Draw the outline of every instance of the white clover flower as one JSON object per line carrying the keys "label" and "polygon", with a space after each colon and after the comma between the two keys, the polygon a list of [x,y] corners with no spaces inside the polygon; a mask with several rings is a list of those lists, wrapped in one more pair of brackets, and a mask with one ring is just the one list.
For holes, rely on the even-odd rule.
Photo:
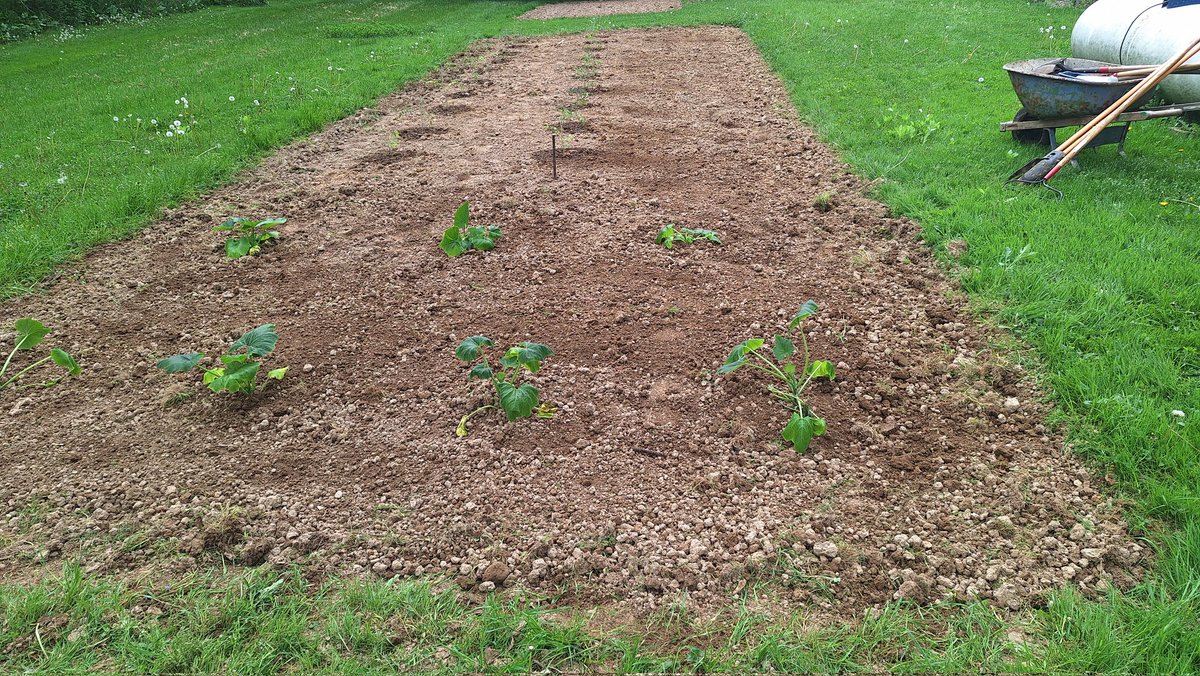
{"label": "white clover flower", "polygon": [[261,105],[259,100],[258,99],[254,99],[253,101],[253,105],[258,106],[260,106]]}
{"label": "white clover flower", "polygon": [[290,92],[294,92],[296,91],[296,87],[292,86],[294,87],[290,87],[289,90]]}
{"label": "white clover flower", "polygon": [[149,155],[150,154],[150,150],[148,149],[144,149],[144,151],[143,151],[145,155]]}
{"label": "white clover flower", "polygon": [[178,99],[177,99],[174,101],[175,105],[180,105],[181,101]]}
{"label": "white clover flower", "polygon": [[333,71],[333,66],[328,66],[327,69],[329,71]]}
{"label": "white clover flower", "polygon": [[67,177],[65,173],[60,172],[60,177],[56,180],[59,185],[65,184],[67,180]]}
{"label": "white clover flower", "polygon": [[1184,418],[1186,415],[1184,411],[1180,410],[1171,410],[1171,416],[1173,417],[1180,418]]}
{"label": "white clover flower", "polygon": [[157,126],[158,124],[157,120],[152,118],[150,122],[152,126]]}
{"label": "white clover flower", "polygon": [[24,181],[18,183],[19,187],[24,188],[28,186],[28,182]]}
{"label": "white clover flower", "polygon": [[1065,25],[1064,25],[1059,28],[1062,30],[1067,30],[1067,26]]}
{"label": "white clover flower", "polygon": [[230,102],[234,102],[235,101],[235,97],[233,96],[229,96],[228,99]]}
{"label": "white clover flower", "polygon": [[903,44],[908,44],[909,42],[909,40],[908,39],[904,39],[903,42]]}
{"label": "white clover flower", "polygon": [[174,135],[172,131],[167,131],[165,134],[166,137],[170,138]]}
{"label": "white clover flower", "polygon": [[118,122],[120,121],[119,117],[115,116],[113,118],[113,122]]}
{"label": "white clover flower", "polygon": [[143,121],[143,119],[141,118],[136,118],[136,122],[137,124],[141,124]]}
{"label": "white clover flower", "polygon": [[181,136],[185,134],[186,132],[183,128],[179,128],[177,131],[177,134]]}
{"label": "white clover flower", "polygon": [[977,81],[982,84],[985,80],[985,78],[983,77],[979,77]]}

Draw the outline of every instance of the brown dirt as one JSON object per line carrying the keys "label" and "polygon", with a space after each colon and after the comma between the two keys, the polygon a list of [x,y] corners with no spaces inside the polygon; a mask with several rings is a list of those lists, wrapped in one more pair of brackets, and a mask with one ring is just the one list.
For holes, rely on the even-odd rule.
{"label": "brown dirt", "polygon": [[[445,573],[473,591],[521,584],[645,612],[687,590],[692,603],[716,606],[743,589],[775,588],[780,602],[849,616],[889,599],[991,598],[1014,609],[1063,584],[1091,593],[1138,576],[1145,552],[1127,534],[1118,509],[1043,421],[1046,407],[1021,370],[995,351],[918,239],[918,228],[862,195],[863,186],[794,117],[786,92],[741,32],[717,27],[482,43],[430,83],[407,89],[279,154],[236,184],[174,211],[133,240],[97,249],[45,294],[5,302],[3,317],[36,316],[55,328],[52,340],[78,355],[86,374],[55,389],[4,393],[1,403],[0,578],[18,579],[63,557],[80,557],[89,570],[126,570],[168,557],[180,570],[222,558],[240,564],[300,562],[312,569],[388,576]],[[807,336],[814,354],[839,364],[839,379],[813,388],[811,402],[830,430],[801,456],[776,443],[785,416],[752,373],[713,377],[731,346],[753,335],[771,334],[809,297],[823,305]],[[554,419],[505,423],[500,415],[480,416],[466,440],[454,437],[457,419],[487,396],[452,353],[460,339],[479,332],[505,343],[535,339],[556,349],[536,383],[560,411]],[[241,332],[266,321],[277,323],[282,340],[271,366],[291,364],[289,378],[248,398],[212,395],[190,375],[170,376],[152,368],[158,357],[193,349],[215,354]],[[289,217],[281,242],[258,257],[227,263],[210,228],[231,214]],[[585,133],[574,135],[551,181],[546,130],[581,83],[572,76],[586,50],[598,55]],[[448,260],[435,245],[460,201],[470,198],[475,223],[502,225],[505,234],[495,251]],[[653,238],[668,223],[718,230],[726,243],[665,251]],[[837,194],[828,210],[813,198],[828,191]]]}
{"label": "brown dirt", "polygon": [[581,17],[660,12],[677,10],[681,8],[681,0],[583,0],[578,1],[544,4],[518,17],[523,20],[538,20],[577,17]]}

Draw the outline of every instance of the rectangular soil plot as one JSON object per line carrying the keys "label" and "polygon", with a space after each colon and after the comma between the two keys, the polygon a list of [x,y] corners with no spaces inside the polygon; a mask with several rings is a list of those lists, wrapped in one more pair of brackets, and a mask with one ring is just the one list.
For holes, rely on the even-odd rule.
{"label": "rectangular soil plot", "polygon": [[[687,594],[692,604],[721,605],[750,583],[768,585],[785,605],[849,617],[890,599],[988,598],[1015,609],[1064,584],[1092,593],[1137,577],[1145,554],[1083,467],[1043,425],[1045,407],[1020,367],[994,352],[905,220],[893,219],[795,117],[785,91],[740,30],[714,27],[484,42],[423,83],[280,153],[242,181],[174,212],[133,241],[99,249],[44,295],[5,302],[3,317],[39,317],[83,364],[84,374],[53,389],[2,393],[0,498],[10,511],[0,523],[0,577],[17,577],[77,550],[91,570],[127,569],[171,555],[181,570],[226,558],[241,563],[290,562],[352,574],[450,574],[468,591],[524,586],[645,611]],[[829,429],[800,455],[779,439],[789,415],[756,370],[717,375],[732,347],[750,338],[788,334],[787,321],[808,298],[821,307],[802,327],[810,354],[835,366],[838,376],[812,385],[806,399]],[[555,351],[532,379],[552,415],[508,422],[497,409],[475,415],[464,438],[455,435],[461,416],[493,400],[488,383],[470,379],[454,348],[473,335],[487,335],[502,347],[525,341],[545,343]],[[291,365],[287,376],[249,396],[214,395],[193,374],[169,375],[152,367],[161,357],[195,350],[215,357],[246,329],[273,322],[281,339],[269,367]],[[258,256],[227,262],[210,227],[233,215],[287,217],[279,243]],[[495,250],[448,258],[437,245],[461,202],[469,199],[472,225],[502,228]],[[715,231],[721,241],[661,246],[655,237],[666,225]],[[583,131],[559,135],[558,180],[551,180],[550,133],[565,121]],[[166,544],[153,549],[118,546],[132,531]]]}

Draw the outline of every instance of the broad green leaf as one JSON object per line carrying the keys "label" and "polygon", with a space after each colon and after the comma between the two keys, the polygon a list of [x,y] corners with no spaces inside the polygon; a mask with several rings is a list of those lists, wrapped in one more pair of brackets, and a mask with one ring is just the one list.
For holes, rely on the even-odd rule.
{"label": "broad green leaf", "polygon": [[789,330],[795,330],[798,325],[805,319],[815,314],[820,309],[815,301],[810,299],[801,306],[797,313],[789,322],[788,326]]}
{"label": "broad green leaf", "polygon": [[220,225],[213,228],[213,232],[230,232],[238,229],[242,229],[243,225],[246,221],[246,219],[242,217],[232,217]]}
{"label": "broad green leaf", "polygon": [[283,367],[275,369],[269,371],[267,375],[268,379],[281,380],[284,378],[290,367]]}
{"label": "broad green leaf", "polygon": [[246,363],[250,360],[250,356],[244,352],[239,354],[228,354],[220,356],[220,361],[227,366]]}
{"label": "broad green leaf", "polygon": [[774,339],[772,352],[776,360],[781,362],[795,352],[795,345],[791,340],[784,336],[776,335]]}
{"label": "broad green leaf", "polygon": [[807,450],[813,437],[824,434],[826,427],[825,420],[814,416],[808,417],[803,416],[799,413],[794,413],[780,435],[787,441],[790,442],[798,453],[802,453]]}
{"label": "broad green leaf", "polygon": [[222,374],[214,378],[207,384],[210,390],[217,392],[227,391],[237,393],[246,393],[253,392],[255,388],[255,379],[260,366],[259,362],[250,362],[246,363],[228,365]]}
{"label": "broad green leaf", "polygon": [[468,379],[474,378],[484,380],[492,379],[493,374],[493,370],[486,365],[481,363],[482,364],[477,364],[472,368],[468,374]]}
{"label": "broad green leaf", "polygon": [[452,225],[444,232],[439,248],[450,257],[456,257],[461,255],[468,250],[468,244],[462,239],[457,225]]}
{"label": "broad green leaf", "polygon": [[228,259],[234,260],[251,254],[252,250],[258,243],[257,237],[253,235],[245,235],[241,237],[227,239],[225,243],[226,255]]}
{"label": "broad green leaf", "polygon": [[454,216],[454,227],[457,229],[461,229],[467,227],[469,223],[469,203],[465,200],[457,209]]}
{"label": "broad green leaf", "polygon": [[260,221],[254,226],[257,228],[266,228],[282,224],[287,222],[287,219],[282,217],[275,218]]}
{"label": "broad green leaf", "polygon": [[511,383],[501,382],[496,385],[501,407],[505,412],[507,419],[511,421],[530,416],[538,403],[539,395],[538,390],[528,383],[523,384],[519,387],[514,387]]}
{"label": "broad green leaf", "polygon": [[210,384],[215,379],[224,375],[226,369],[218,367],[216,368],[206,370],[201,381],[206,385]]}
{"label": "broad green leaf", "polygon": [[701,237],[719,245],[722,244],[718,234],[714,231],[705,229],[691,229],[690,233],[698,237]]}
{"label": "broad green leaf", "polygon": [[275,349],[278,339],[274,324],[265,324],[248,331],[232,344],[230,351],[234,351],[244,347],[251,356],[262,357],[268,355]]}
{"label": "broad green leaf", "polygon": [[487,336],[477,335],[465,338],[456,349],[455,356],[461,360],[469,362],[473,361],[479,357],[483,348],[494,345],[494,344]]}
{"label": "broad green leaf", "polygon": [[717,371],[718,374],[726,374],[735,371],[745,365],[747,356],[752,351],[762,346],[766,342],[762,339],[750,339],[734,347],[724,363]]}
{"label": "broad green leaf", "polygon": [[507,364],[503,358],[501,363],[512,368],[521,364],[536,374],[540,368],[540,362],[553,354],[552,349],[544,344],[525,341],[512,347],[504,357],[509,360]]}
{"label": "broad green leaf", "polygon": [[157,362],[156,367],[168,373],[179,373],[192,370],[201,360],[205,354],[198,352],[191,352],[172,356],[161,360]]}
{"label": "broad green leaf", "polygon": [[76,360],[70,354],[63,350],[58,348],[51,349],[51,357],[54,362],[68,371],[71,376],[78,376],[82,372]]}
{"label": "broad green leaf", "polygon": [[835,376],[835,367],[828,361],[814,361],[806,368],[806,375],[810,376],[814,379],[821,378],[826,378],[833,379]]}
{"label": "broad green leaf", "polygon": [[21,350],[29,350],[41,343],[44,338],[50,331],[50,329],[37,320],[30,318],[22,318],[15,321],[16,339],[15,348]]}
{"label": "broad green leaf", "polygon": [[784,373],[790,376],[794,376],[796,372],[796,365],[793,363],[788,363],[783,366]]}

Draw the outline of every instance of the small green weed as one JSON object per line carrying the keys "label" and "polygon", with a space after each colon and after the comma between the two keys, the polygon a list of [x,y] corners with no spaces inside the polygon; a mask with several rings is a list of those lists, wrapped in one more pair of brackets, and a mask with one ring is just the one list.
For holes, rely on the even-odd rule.
{"label": "small green weed", "polygon": [[821,213],[826,213],[832,210],[836,205],[836,193],[831,191],[825,191],[815,196],[812,204],[814,209]]}
{"label": "small green weed", "polygon": [[450,257],[457,257],[471,250],[490,251],[495,248],[495,243],[502,235],[501,229],[497,226],[469,226],[469,203],[464,201],[455,212],[454,223],[444,231],[439,247],[444,252]]}
{"label": "small green weed", "polygon": [[[769,384],[768,391],[783,402],[793,414],[780,435],[800,453],[808,449],[812,438],[823,435],[826,430],[826,422],[815,414],[802,397],[805,390],[814,379],[835,377],[835,369],[829,361],[811,361],[806,339],[802,330],[800,334],[803,348],[803,365],[799,370],[795,361],[787,361],[797,352],[794,342],[784,335],[774,335],[770,352],[766,349],[767,339],[754,338],[735,346],[724,364],[717,370],[718,374],[729,374],[747,365],[784,382],[785,390]],[[805,302],[788,324],[789,331],[795,331],[805,319],[815,314],[819,308],[813,300]]]}
{"label": "small green weed", "polygon": [[656,243],[663,245],[667,250],[672,250],[677,242],[689,245],[699,240],[706,240],[719,245],[723,244],[718,234],[712,230],[677,227],[673,224],[669,224],[660,231],[656,238]]}
{"label": "small green weed", "polygon": [[[221,365],[204,369],[203,382],[212,392],[253,393],[258,387],[256,379],[262,363],[253,359],[266,357],[273,352],[279,339],[274,324],[265,324],[248,331],[232,344],[228,352],[220,356]],[[193,352],[175,355],[158,361],[156,367],[168,373],[180,373],[193,370],[204,357],[204,353]],[[282,380],[288,371],[288,366],[268,371],[267,380]]]}
{"label": "small green weed", "polygon": [[[522,382],[522,372],[537,373],[541,367],[541,362],[553,354],[552,349],[543,344],[525,341],[509,348],[500,359],[498,367],[492,368],[484,349],[495,345],[487,336],[478,335],[464,339],[455,352],[456,357],[473,365],[467,377],[473,379],[490,380],[495,387],[498,406],[505,412],[507,419],[511,421],[531,416],[536,412],[541,419],[554,416],[554,409],[546,403],[540,403],[540,393],[530,382]],[[496,408],[497,404],[489,404],[478,408],[462,417],[456,431],[458,438],[468,435],[467,424],[471,417],[483,411]]]}
{"label": "small green weed", "polygon": [[[30,372],[51,361],[64,369],[69,376],[79,376],[81,369],[75,359],[67,352],[59,348],[52,348],[49,355],[38,360],[6,379],[4,377],[8,372],[14,358],[18,352],[31,350],[42,342],[52,330],[33,318],[21,318],[16,321],[14,327],[16,333],[14,346],[0,369],[0,391],[4,390]],[[61,382],[62,378],[43,382],[44,387],[51,387]]]}
{"label": "small green weed", "polygon": [[231,235],[225,242],[225,251],[228,259],[233,260],[246,256],[257,255],[263,246],[277,241],[280,236],[279,232],[270,228],[286,222],[287,218],[276,218],[261,220],[248,219],[243,217],[232,217],[220,225],[213,228],[214,232],[227,232]]}
{"label": "small green weed", "polygon": [[883,117],[881,123],[885,128],[889,126],[888,133],[900,141],[911,140],[918,140],[922,144],[926,143],[932,135],[941,128],[941,123],[936,120],[933,115],[927,113],[922,117],[911,116],[904,113],[899,113],[892,108],[888,108],[888,114]]}

